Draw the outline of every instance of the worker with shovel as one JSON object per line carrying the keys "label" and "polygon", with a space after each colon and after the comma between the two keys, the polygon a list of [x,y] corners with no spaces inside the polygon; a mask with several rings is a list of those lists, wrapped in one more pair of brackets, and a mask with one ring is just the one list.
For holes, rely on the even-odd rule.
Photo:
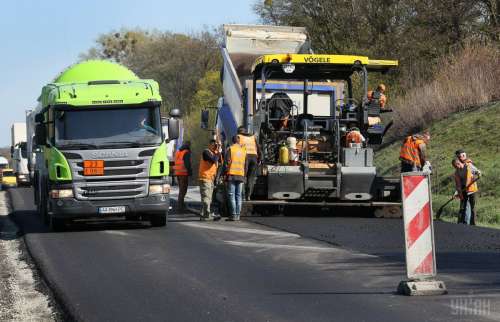
{"label": "worker with shovel", "polygon": [[453,164],[455,168],[455,182],[456,188],[455,197],[460,199],[460,209],[458,223],[475,225],[476,217],[475,205],[476,201],[475,194],[478,190],[477,181],[481,175],[481,171],[475,167],[470,159],[468,159],[464,150],[456,150],[456,159],[454,159]]}

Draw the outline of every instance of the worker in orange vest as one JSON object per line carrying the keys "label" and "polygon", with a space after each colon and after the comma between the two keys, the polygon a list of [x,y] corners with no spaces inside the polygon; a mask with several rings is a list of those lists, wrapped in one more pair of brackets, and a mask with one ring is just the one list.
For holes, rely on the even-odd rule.
{"label": "worker in orange vest", "polygon": [[247,153],[247,157],[245,173],[246,173],[245,196],[245,200],[250,200],[254,187],[257,175],[258,166],[260,159],[261,154],[260,147],[257,143],[257,140],[255,136],[250,134],[246,131],[245,127],[241,126],[238,129],[238,136],[240,140],[241,145],[245,147]]}
{"label": "worker in orange vest", "polygon": [[351,126],[345,138],[345,146],[348,147],[362,147],[362,144],[366,141],[364,137],[360,132],[359,128],[358,128],[354,126],[352,128]]}
{"label": "worker in orange vest", "polygon": [[481,175],[481,171],[473,165],[472,161],[468,159],[464,150],[460,149],[455,152],[456,158],[453,163],[455,168],[455,182],[456,190],[455,195],[460,201],[460,208],[458,222],[459,223],[475,225],[476,218],[475,203],[476,203],[475,194],[478,190],[478,186],[476,181]]}
{"label": "worker in orange vest", "polygon": [[400,150],[401,172],[423,171],[422,170],[425,165],[430,168],[430,164],[427,158],[426,152],[427,146],[430,140],[430,136],[429,132],[426,132],[422,134],[417,134],[406,137],[402,145]]}
{"label": "worker in orange vest", "polygon": [[178,200],[177,210],[181,211],[185,209],[185,204],[184,199],[188,189],[189,177],[192,176],[190,142],[186,141],[175,154],[174,173],[177,179],[179,187]]}
{"label": "worker in orange vest", "polygon": [[[368,91],[367,96],[369,102],[371,103],[375,101],[378,101],[379,106],[380,104],[380,109],[385,109],[385,106],[387,102],[387,98],[385,94],[386,87],[383,83],[379,84],[376,90],[374,91]],[[372,126],[381,123],[381,118],[378,116],[369,116],[368,118],[368,122],[369,126]]]}
{"label": "worker in orange vest", "polygon": [[242,195],[243,185],[245,181],[246,155],[246,150],[240,141],[240,137],[238,135],[233,137],[233,144],[227,149],[225,159],[225,169],[228,188],[228,195],[230,203],[231,217],[226,220],[230,221],[238,221],[240,218],[242,203]]}
{"label": "worker in orange vest", "polygon": [[381,85],[380,83],[375,91],[368,91],[368,100],[371,102],[376,99],[378,99],[380,106],[382,109],[385,108],[386,102],[387,102],[387,98],[385,94],[386,87],[385,85],[381,83]]}
{"label": "worker in orange vest", "polygon": [[202,205],[200,220],[209,220],[213,219],[215,221],[219,220],[221,216],[212,214],[210,210],[214,188],[215,181],[217,170],[221,160],[221,154],[216,140],[212,139],[209,143],[208,148],[203,151],[200,159],[199,170],[199,183]]}

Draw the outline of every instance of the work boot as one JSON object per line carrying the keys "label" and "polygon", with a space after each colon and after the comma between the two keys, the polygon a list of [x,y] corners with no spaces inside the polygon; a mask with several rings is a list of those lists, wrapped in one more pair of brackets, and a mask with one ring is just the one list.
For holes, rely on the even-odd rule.
{"label": "work boot", "polygon": [[214,214],[213,217],[213,221],[219,221],[221,218],[221,216],[217,214]]}
{"label": "work boot", "polygon": [[234,217],[234,221],[240,221],[240,215],[235,215]]}
{"label": "work boot", "polygon": [[226,220],[227,221],[235,221],[235,217],[237,216],[234,215],[229,216]]}

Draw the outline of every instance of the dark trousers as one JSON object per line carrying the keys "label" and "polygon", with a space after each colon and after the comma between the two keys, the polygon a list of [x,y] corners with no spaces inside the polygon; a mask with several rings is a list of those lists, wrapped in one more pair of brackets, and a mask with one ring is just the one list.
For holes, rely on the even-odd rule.
{"label": "dark trousers", "polygon": [[[464,194],[463,192],[463,197],[461,200],[460,204],[459,219],[458,223],[468,224],[473,225],[475,225],[476,216],[475,203],[475,194],[471,194],[469,195],[465,192]],[[467,203],[469,203],[470,207],[470,220],[468,220],[467,215]]]}
{"label": "dark trousers", "polygon": [[401,173],[409,172],[413,172],[420,171],[422,170],[418,167],[413,165],[406,162],[401,161]]}
{"label": "dark trousers", "polygon": [[185,208],[185,204],[184,202],[185,196],[187,192],[188,186],[188,181],[189,177],[187,176],[177,176],[178,186],[179,184],[178,202],[178,206],[177,204],[178,209],[182,209]]}
{"label": "dark trousers", "polygon": [[258,160],[257,155],[247,155],[246,166],[246,172],[245,170],[246,175],[245,194],[245,198],[249,200],[253,192],[254,187],[257,175],[258,165]]}

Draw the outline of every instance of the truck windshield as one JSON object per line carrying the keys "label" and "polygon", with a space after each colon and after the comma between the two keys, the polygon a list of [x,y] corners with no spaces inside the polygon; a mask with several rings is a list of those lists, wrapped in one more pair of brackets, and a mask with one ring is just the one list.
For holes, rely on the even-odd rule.
{"label": "truck windshield", "polygon": [[55,124],[55,142],[57,147],[70,149],[74,148],[81,149],[110,148],[141,146],[154,145],[161,143],[162,136],[159,107],[132,107],[130,108],[91,109],[71,110],[62,110],[56,111]]}

